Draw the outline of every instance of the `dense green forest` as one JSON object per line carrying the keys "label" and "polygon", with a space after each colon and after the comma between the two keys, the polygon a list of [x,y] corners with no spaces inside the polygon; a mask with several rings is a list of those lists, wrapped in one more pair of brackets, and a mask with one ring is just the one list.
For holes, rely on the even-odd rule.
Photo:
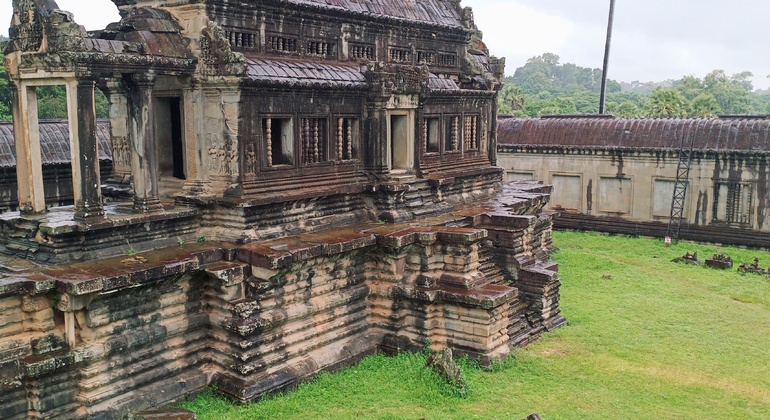
{"label": "dense green forest", "polygon": [[[641,83],[637,81],[630,83],[620,83],[614,80],[608,80],[607,87],[606,112],[621,117],[713,117],[724,114],[770,114],[770,94],[766,91],[754,92],[750,79],[753,75],[749,71],[728,76],[723,70],[714,70],[703,77],[687,76],[680,79],[654,83]],[[598,114],[601,79],[601,69],[590,69],[570,63],[561,64],[559,55],[547,53],[530,59],[524,66],[517,68],[513,76],[505,78],[503,88],[499,96],[500,113],[511,114],[520,117],[537,117],[548,114]]]}

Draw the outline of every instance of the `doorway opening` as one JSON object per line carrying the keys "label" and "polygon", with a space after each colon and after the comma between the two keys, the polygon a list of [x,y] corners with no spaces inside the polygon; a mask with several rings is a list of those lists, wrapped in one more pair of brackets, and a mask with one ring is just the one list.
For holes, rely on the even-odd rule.
{"label": "doorway opening", "polygon": [[182,126],[181,97],[161,97],[156,99],[156,130],[158,165],[158,172],[161,177],[174,178],[182,180],[186,180],[184,143]]}
{"label": "doorway opening", "polygon": [[390,168],[392,172],[405,172],[412,169],[412,156],[413,152],[410,144],[409,119],[407,115],[390,115],[390,130],[389,134],[390,140]]}

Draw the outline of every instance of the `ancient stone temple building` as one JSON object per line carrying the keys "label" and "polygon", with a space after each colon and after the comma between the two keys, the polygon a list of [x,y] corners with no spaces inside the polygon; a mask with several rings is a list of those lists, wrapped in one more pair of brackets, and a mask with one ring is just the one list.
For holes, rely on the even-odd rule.
{"label": "ancient stone temple building", "polygon": [[498,126],[500,165],[505,168],[509,179],[539,180],[553,184],[555,190],[548,207],[561,212],[557,227],[664,237],[667,231],[679,159],[678,154],[684,138],[687,150],[693,144],[680,236],[684,239],[770,248],[770,205],[768,160],[770,156],[770,120],[765,116],[728,116],[711,119],[633,119],[591,116],[554,116],[540,119],[501,119]]}
{"label": "ancient stone temple building", "polygon": [[[550,186],[530,181],[501,186],[503,170],[496,166],[496,98],[504,63],[488,54],[469,10],[453,0],[250,0],[114,0],[122,19],[102,30],[88,33],[52,0],[15,0],[5,65],[12,80],[15,156],[19,211],[0,214],[0,418],[123,416],[131,410],[170,403],[211,385],[232,398],[247,401],[271,391],[287,388],[320,371],[351,363],[372,352],[418,348],[428,342],[487,362],[537,338],[544,331],[561,325],[556,264],[548,263],[554,212],[542,211],[550,198]],[[67,91],[72,206],[48,208],[41,150],[44,125],[38,121],[37,88],[61,84]],[[110,103],[109,139],[113,166],[106,177],[102,172],[94,89],[104,92]],[[105,191],[126,191],[126,199],[104,200]]]}

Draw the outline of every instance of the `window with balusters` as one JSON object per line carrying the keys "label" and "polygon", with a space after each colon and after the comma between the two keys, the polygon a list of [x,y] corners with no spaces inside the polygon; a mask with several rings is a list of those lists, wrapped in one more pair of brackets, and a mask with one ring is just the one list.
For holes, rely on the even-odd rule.
{"label": "window with balusters", "polygon": [[336,160],[340,161],[356,159],[358,144],[359,122],[358,118],[341,117],[336,118],[336,127],[335,152]]}
{"label": "window with balusters", "polygon": [[444,152],[455,152],[460,151],[461,142],[460,135],[460,116],[445,116],[444,148]]}
{"label": "window with balusters", "polygon": [[349,46],[349,58],[354,61],[359,59],[372,60],[376,60],[376,50],[374,45],[364,44],[352,44],[352,42]]}
{"label": "window with balusters", "polygon": [[463,133],[463,145],[465,151],[476,150],[479,148],[478,125],[478,116],[474,115],[464,116]]}
{"label": "window with balusters", "polygon": [[294,143],[293,126],[291,118],[279,118],[271,117],[262,119],[262,138],[264,139],[265,155],[265,163],[267,167],[294,165]]}
{"label": "window with balusters", "polygon": [[267,41],[267,48],[269,51],[278,52],[292,53],[297,52],[297,38],[283,35],[269,35]]}
{"label": "window with balusters", "polygon": [[310,164],[324,162],[327,160],[327,146],[328,142],[327,133],[327,118],[300,118],[300,142],[302,150],[302,164]]}
{"label": "window with balusters", "polygon": [[325,41],[311,40],[306,42],[306,54],[311,56],[324,57],[331,57],[336,55],[336,44],[331,42]]}
{"label": "window with balusters", "polygon": [[440,117],[424,117],[423,131],[424,147],[426,153],[440,153],[440,142],[441,132]]}

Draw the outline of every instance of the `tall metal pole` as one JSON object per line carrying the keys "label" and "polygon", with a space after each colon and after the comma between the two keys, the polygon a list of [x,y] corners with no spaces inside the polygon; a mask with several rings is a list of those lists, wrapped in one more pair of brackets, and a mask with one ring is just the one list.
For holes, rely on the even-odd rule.
{"label": "tall metal pole", "polygon": [[610,0],[610,6],[606,42],[604,59],[602,76],[599,111],[599,114],[604,114],[605,107],[607,79],[609,59],[611,43],[614,16],[615,0]]}

